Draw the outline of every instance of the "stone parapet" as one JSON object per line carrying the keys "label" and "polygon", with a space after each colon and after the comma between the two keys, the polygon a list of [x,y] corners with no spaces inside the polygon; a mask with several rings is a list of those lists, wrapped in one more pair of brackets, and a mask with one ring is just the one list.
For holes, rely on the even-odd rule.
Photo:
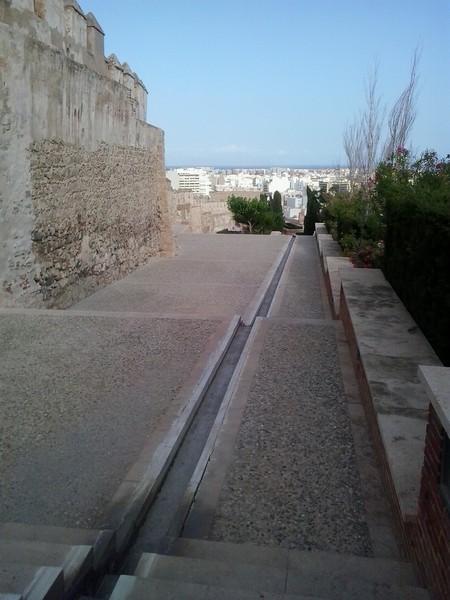
{"label": "stone parapet", "polygon": [[383,275],[380,270],[352,269],[339,269],[342,284],[340,315],[346,330],[368,417],[385,476],[385,481],[405,548],[409,551],[412,529],[417,519],[420,484],[428,409],[428,400],[417,375],[418,364],[437,366],[441,364],[431,347]]}

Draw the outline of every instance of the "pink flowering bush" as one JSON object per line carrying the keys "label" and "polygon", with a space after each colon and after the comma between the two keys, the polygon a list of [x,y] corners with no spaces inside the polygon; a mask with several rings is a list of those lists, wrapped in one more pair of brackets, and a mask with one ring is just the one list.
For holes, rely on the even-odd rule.
{"label": "pink flowering bush", "polygon": [[375,243],[371,242],[363,246],[356,247],[354,251],[348,253],[349,256],[354,267],[359,268],[380,268],[383,254],[383,242]]}

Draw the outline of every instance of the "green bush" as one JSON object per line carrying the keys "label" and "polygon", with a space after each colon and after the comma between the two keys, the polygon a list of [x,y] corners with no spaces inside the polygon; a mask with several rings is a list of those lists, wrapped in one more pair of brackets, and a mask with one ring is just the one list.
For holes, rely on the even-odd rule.
{"label": "green bush", "polygon": [[416,161],[411,161],[407,152],[398,148],[399,160],[394,156],[390,162],[381,164],[377,172],[377,190],[384,200],[386,220],[386,229],[383,268],[385,275],[444,364],[450,367],[450,338],[447,333],[450,329],[450,281],[448,268],[450,252],[450,160],[438,161],[435,153],[427,151]]}
{"label": "green bush", "polygon": [[353,194],[339,194],[328,197],[323,217],[327,227],[356,267],[381,267],[386,277],[432,346],[444,365],[450,366],[450,279],[449,275],[450,237],[450,155],[440,161],[435,152],[426,150],[417,158],[412,158],[406,149],[398,148],[388,159],[378,165],[373,179]]}
{"label": "green bush", "polygon": [[341,243],[343,238],[350,236],[359,241],[359,246],[368,240],[377,241],[383,239],[384,231],[385,227],[383,215],[376,196],[370,190],[364,189],[359,189],[356,193],[352,194],[348,193],[329,196],[323,214],[327,227],[335,239]]}
{"label": "green bush", "polygon": [[258,199],[254,198],[250,199],[242,197],[230,196],[227,201],[227,205],[234,218],[238,223],[243,224],[247,227],[248,233],[253,234],[267,234],[272,231],[281,230],[283,222],[280,218],[279,214],[273,210],[270,200],[264,194]]}

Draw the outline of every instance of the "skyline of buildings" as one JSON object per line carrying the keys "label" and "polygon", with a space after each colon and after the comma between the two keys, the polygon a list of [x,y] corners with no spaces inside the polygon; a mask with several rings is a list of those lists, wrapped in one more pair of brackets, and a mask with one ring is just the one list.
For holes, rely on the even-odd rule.
{"label": "skyline of buildings", "polygon": [[350,187],[350,178],[349,169],[331,168],[284,168],[280,167],[254,168],[225,167],[221,168],[209,167],[179,167],[166,170],[166,176],[174,191],[187,191],[208,196],[213,192],[228,192],[242,191],[268,193],[273,194],[276,190],[282,195],[292,196],[300,193],[306,197],[306,189],[329,191],[333,187],[341,191],[348,191]]}

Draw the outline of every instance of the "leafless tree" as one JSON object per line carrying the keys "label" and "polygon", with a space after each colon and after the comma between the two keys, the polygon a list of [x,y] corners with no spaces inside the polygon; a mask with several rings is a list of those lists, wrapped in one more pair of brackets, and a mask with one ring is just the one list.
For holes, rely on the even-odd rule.
{"label": "leafless tree", "polygon": [[363,172],[366,182],[372,175],[379,158],[379,146],[381,134],[385,116],[385,110],[381,105],[381,99],[378,95],[377,89],[378,81],[378,67],[377,64],[369,74],[365,86],[366,106],[363,112],[361,121],[362,133],[362,162]]}
{"label": "leafless tree", "polygon": [[362,149],[362,140],[361,129],[359,121],[356,118],[352,123],[348,125],[344,133],[344,150],[347,157],[350,182],[350,189],[353,193],[357,180],[357,175],[362,167],[361,163]]}
{"label": "leafless tree", "polygon": [[405,148],[407,141],[416,118],[416,110],[418,75],[418,71],[421,55],[421,50],[416,47],[412,58],[409,82],[404,90],[394,105],[389,115],[388,121],[389,135],[385,145],[383,154],[385,159],[389,159],[394,153],[397,148]]}
{"label": "leafless tree", "polygon": [[373,173],[379,157],[379,145],[385,114],[385,110],[382,106],[377,90],[378,78],[378,69],[377,64],[369,74],[365,83],[365,90],[366,104],[364,109],[347,129],[344,134],[344,148],[348,161],[352,189],[358,179],[363,183],[367,181]]}
{"label": "leafless tree", "polygon": [[377,64],[369,73],[365,83],[365,107],[344,132],[344,148],[347,158],[352,190],[359,179],[361,183],[367,182],[373,173],[380,158],[389,159],[398,147],[405,147],[415,121],[416,113],[415,109],[417,98],[418,72],[421,54],[421,50],[415,49],[412,59],[409,82],[391,110],[387,121],[388,133],[387,139],[380,153],[380,140],[385,120],[386,111],[377,92],[378,78],[378,68]]}

